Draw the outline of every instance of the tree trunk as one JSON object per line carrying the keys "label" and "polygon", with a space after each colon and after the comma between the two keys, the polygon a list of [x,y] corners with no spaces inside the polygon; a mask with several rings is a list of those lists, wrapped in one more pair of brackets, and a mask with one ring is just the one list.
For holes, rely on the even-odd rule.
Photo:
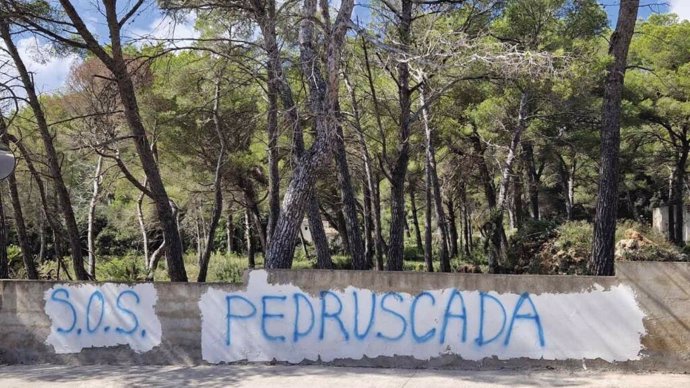
{"label": "tree trunk", "polygon": [[403,268],[403,254],[404,238],[405,216],[404,182],[408,157],[403,157],[400,155],[396,164],[400,167],[395,169],[392,175],[390,200],[391,204],[391,217],[389,243],[386,266],[386,269],[390,271],[401,271]]}
{"label": "tree trunk", "polygon": [[[267,230],[267,242],[270,242],[276,224],[279,216],[280,208],[280,184],[278,146],[278,139],[279,135],[278,126],[278,91],[276,84],[277,74],[272,70],[272,66],[269,66],[269,80],[267,88],[268,110],[267,125],[268,143],[267,147],[268,163],[268,176],[269,182],[268,186],[269,210]],[[266,43],[270,59],[272,52],[278,50],[276,42],[267,40]]]}
{"label": "tree trunk", "polygon": [[[200,216],[196,216],[198,217],[195,217],[195,233],[197,258],[197,262],[199,266],[201,266],[202,254],[203,247],[202,246],[202,235],[200,223]],[[198,208],[196,212],[199,212]]]}
{"label": "tree trunk", "polygon": [[255,232],[259,239],[264,254],[268,249],[266,236],[257,202],[255,189],[250,179],[244,176],[240,176],[237,180],[237,185],[241,188],[244,195],[244,200],[246,208],[250,211],[250,221],[253,225]]}
{"label": "tree trunk", "polygon": [[317,269],[332,269],[333,265],[327,238],[321,217],[318,200],[316,196],[316,192],[315,188],[312,188],[312,198],[307,205],[307,218],[313,241],[316,250],[317,260]]}
{"label": "tree trunk", "polygon": [[411,181],[408,186],[409,195],[414,227],[415,229],[416,247],[418,252],[423,251],[424,246],[422,242],[421,231],[419,222],[418,217],[418,212],[415,199],[415,192],[414,185]]}
{"label": "tree trunk", "polygon": [[[420,93],[420,103],[422,107],[422,121],[424,129],[425,139],[425,156],[426,184],[427,188],[433,196],[433,200],[436,214],[438,231],[441,237],[441,247],[439,255],[441,272],[450,272],[449,248],[450,244],[446,218],[437,172],[435,154],[435,148],[433,144],[431,124],[429,114],[429,110],[426,104],[427,98],[428,86],[423,84]],[[429,202],[432,198],[426,198]]]}
{"label": "tree trunk", "polygon": [[673,205],[675,211],[674,238],[674,242],[679,246],[685,246],[684,231],[684,202],[685,172],[688,156],[688,151],[685,146],[680,152],[675,169],[675,178],[673,183],[674,187],[673,192],[674,192]]}
{"label": "tree trunk", "polygon": [[255,249],[252,238],[251,229],[251,223],[250,219],[251,217],[249,208],[247,208],[245,212],[245,237],[247,248],[248,264],[248,268],[253,269],[256,267],[255,260]]}
{"label": "tree trunk", "polygon": [[526,127],[527,115],[528,94],[524,91],[521,96],[517,123],[513,130],[511,141],[506,158],[501,173],[501,184],[500,182],[497,204],[498,208],[503,211],[505,209],[507,197],[512,177],[512,169],[517,155],[517,151],[520,145],[522,134]]}
{"label": "tree trunk", "polygon": [[220,182],[220,177],[218,177],[218,186],[214,188],[214,205],[211,220],[206,237],[206,242],[201,259],[200,271],[197,278],[197,282],[205,282],[211,255],[214,251],[215,247],[215,233],[221,217],[222,209],[222,192]]}
{"label": "tree trunk", "polygon": [[576,168],[577,166],[576,161],[573,161],[568,179],[567,194],[567,200],[566,204],[567,206],[567,210],[568,220],[574,220],[575,192],[575,180]]}
{"label": "tree trunk", "polygon": [[171,281],[187,281],[187,275],[184,266],[182,242],[170,200],[164,185],[157,162],[140,115],[136,93],[123,51],[121,43],[121,33],[122,25],[119,23],[116,2],[112,0],[103,1],[104,9],[110,36],[109,52],[102,47],[89,31],[72,4],[67,0],[60,0],[65,12],[70,19],[90,50],[106,65],[113,75],[121,102],[125,119],[132,135],[142,168],[146,176],[150,191],[151,197],[154,203],[166,243],[166,256],[168,273]]}
{"label": "tree trunk", "polygon": [[[2,187],[0,187],[0,279],[9,279],[9,263],[7,249],[9,240],[8,231],[5,214]],[[7,147],[9,143],[6,134],[7,129],[3,118],[0,114],[0,139]]]}
{"label": "tree trunk", "polygon": [[162,253],[165,248],[166,242],[167,241],[163,240],[157,249],[153,253],[150,258],[147,258],[146,264],[147,272],[146,281],[154,281],[155,272]]}
{"label": "tree trunk", "polygon": [[483,230],[488,228],[486,237],[489,243],[488,259],[490,272],[497,272],[498,265],[504,255],[505,247],[507,243],[502,223],[503,217],[498,208],[494,185],[489,173],[480,139],[475,129],[474,133],[471,137],[474,151],[478,158],[478,166],[480,175],[480,179],[483,185],[489,211],[489,220],[482,229]]}
{"label": "tree trunk", "polygon": [[[139,195],[137,199],[136,205],[137,219],[141,235],[142,235],[142,244],[144,256],[144,261],[148,264],[149,260],[148,241],[148,237],[144,217],[142,206],[144,196],[146,196],[142,190]],[[146,179],[143,185],[146,186]]]}
{"label": "tree trunk", "polygon": [[303,155],[294,171],[292,179],[286,191],[279,219],[266,258],[266,268],[291,268],[294,252],[296,236],[316,178],[316,173],[321,166],[325,165],[331,153],[332,144],[336,135],[336,119],[335,111],[340,71],[340,57],[347,27],[354,5],[353,0],[343,0],[334,24],[325,42],[326,48],[325,60],[327,80],[322,79],[314,46],[314,19],[316,12],[316,0],[305,0],[303,10],[303,18],[300,24],[300,48],[302,71],[309,84],[311,110],[315,117],[317,137],[310,150]]}
{"label": "tree trunk", "polygon": [[233,239],[234,235],[234,226],[232,213],[230,209],[228,209],[228,214],[226,220],[226,255],[229,256],[233,253],[234,249]]}
{"label": "tree trunk", "polygon": [[529,141],[525,141],[522,145],[522,151],[523,159],[527,168],[526,169],[526,173],[528,180],[528,185],[529,207],[530,217],[535,220],[539,220],[540,216],[539,201],[539,193],[538,189],[539,183],[539,176],[535,164],[533,150],[533,144]]}
{"label": "tree trunk", "polygon": [[450,257],[458,257],[458,246],[459,236],[457,228],[457,225],[455,204],[452,198],[449,197],[446,202],[446,206],[448,210],[449,241],[450,243]]}
{"label": "tree trunk", "polygon": [[621,103],[628,50],[635,26],[639,4],[639,0],[623,0],[620,5],[616,29],[610,38],[609,55],[614,58],[608,66],[604,90],[601,133],[601,153],[600,174],[594,226],[592,254],[589,266],[592,275],[609,276],[614,275],[614,250],[618,195]]}
{"label": "tree trunk", "polygon": [[502,168],[497,202],[495,210],[491,212],[491,216],[492,228],[491,226],[493,249],[496,254],[490,257],[489,264],[489,271],[493,273],[499,271],[506,258],[507,250],[507,239],[503,225],[503,215],[505,211],[508,192],[510,185],[512,173],[512,168],[517,155],[517,150],[520,144],[522,134],[527,125],[526,123],[528,96],[527,92],[523,92],[521,96],[517,123],[513,130],[511,141],[506,159]]}
{"label": "tree trunk", "polygon": [[426,169],[425,190],[425,224],[424,247],[424,258],[427,272],[434,272],[433,264],[432,229],[432,201],[431,188],[428,164]]}
{"label": "tree trunk", "polygon": [[199,274],[197,278],[197,282],[205,282],[211,255],[214,250],[215,240],[215,234],[222,212],[223,207],[222,184],[222,168],[225,157],[226,148],[226,144],[223,132],[219,106],[220,102],[220,81],[218,78],[215,83],[215,94],[214,103],[212,111],[214,127],[220,146],[214,176],[214,202],[211,220],[208,230],[205,249],[202,256]]}
{"label": "tree trunk", "polygon": [[347,229],[345,219],[343,213],[342,208],[337,206],[337,204],[328,204],[330,209],[322,207],[320,209],[322,213],[328,222],[333,228],[337,230],[343,247],[342,251],[346,253],[350,251],[349,245],[349,241]]}
{"label": "tree trunk", "polygon": [[259,239],[259,242],[261,247],[261,251],[258,250],[258,247],[255,246],[255,252],[265,252],[268,248],[268,244],[264,226],[262,222],[258,205],[254,203],[251,208],[251,212],[253,225],[255,232]]}
{"label": "tree trunk", "polygon": [[[357,216],[357,202],[347,160],[342,126],[339,123],[336,127],[336,135],[334,138],[334,153],[338,174],[337,174],[341,192],[342,211],[345,221],[353,269],[358,270],[362,270],[371,269],[368,265],[364,250],[364,245],[360,228]],[[339,109],[338,105],[335,109]]]}
{"label": "tree trunk", "polygon": [[358,142],[362,156],[365,174],[363,179],[364,195],[365,249],[365,254],[368,268],[373,267],[373,259],[374,255],[383,254],[378,250],[378,246],[375,240],[375,233],[377,220],[374,209],[374,193],[371,158],[369,152],[364,135],[364,131],[361,125],[361,117],[359,108],[359,104],[354,87],[350,82],[347,75],[347,71],[343,71],[344,82],[350,95],[354,118],[355,127],[358,137]]}
{"label": "tree trunk", "polygon": [[53,138],[51,134],[39,99],[36,93],[32,78],[23,61],[12,39],[7,21],[0,21],[0,34],[5,44],[7,51],[12,58],[25,90],[29,104],[34,114],[36,124],[43,142],[47,158],[47,162],[58,196],[70,244],[72,262],[76,277],[80,280],[87,280],[89,276],[84,267],[83,255],[79,232],[67,187],[64,182],[61,172],[58,155],[53,143]]}
{"label": "tree trunk", "polygon": [[[317,268],[322,269],[329,269],[333,268],[328,241],[320,214],[318,194],[314,185],[310,190],[310,198],[306,206],[306,214],[313,242],[315,247],[317,259]],[[294,103],[291,90],[284,80],[283,94],[283,103],[288,114],[293,130],[295,164],[299,163],[300,158],[304,153],[304,144],[302,127],[297,114],[297,108]]]}
{"label": "tree trunk", "polygon": [[[10,134],[6,134],[8,140],[16,145],[27,166],[30,173],[36,183],[42,207],[43,214],[48,223],[50,228],[53,232],[54,239],[54,245],[55,255],[60,258],[61,258],[63,252],[62,245],[62,241],[60,237],[63,233],[56,215],[52,212],[47,196],[47,189],[44,183],[41,173],[37,170],[29,153],[23,143]],[[0,121],[0,126],[4,125],[4,121]]]}
{"label": "tree trunk", "polygon": [[254,253],[262,252],[262,250],[267,249],[266,242],[265,229],[262,223],[258,206],[256,203],[252,203],[248,208],[250,216],[250,220],[252,227],[253,231],[252,236],[253,239],[258,238],[260,245],[254,244]]}
{"label": "tree trunk", "polygon": [[[318,194],[315,185],[310,188],[310,197],[306,206],[306,214],[313,242],[315,247],[317,259],[317,268],[322,269],[332,269],[333,265],[328,242],[320,212]],[[281,77],[282,83],[281,92],[284,108],[288,111],[287,115],[293,129],[294,153],[294,159],[296,166],[304,153],[304,143],[302,126],[299,120],[295,103],[289,85],[285,79]]]}
{"label": "tree trunk", "polygon": [[310,256],[306,241],[304,237],[303,231],[300,228],[299,236],[300,240],[303,250],[305,256],[305,260],[309,261],[311,260],[311,256]]}
{"label": "tree trunk", "polygon": [[[268,143],[267,147],[269,182],[268,187],[269,209],[266,237],[269,245],[279,216],[280,208],[280,186],[278,140],[279,136],[278,125],[278,97],[286,91],[280,90],[287,85],[283,85],[280,51],[277,40],[276,23],[276,0],[270,0],[261,2],[255,0],[247,2],[253,7],[254,15],[263,36],[264,49],[267,54],[267,61],[266,66],[268,79],[266,88],[268,104],[267,117],[267,131]],[[283,107],[288,110],[293,107]]]}
{"label": "tree trunk", "polygon": [[573,213],[575,202],[574,196],[575,186],[575,175],[577,166],[577,162],[574,158],[570,166],[568,166],[564,158],[559,155],[560,163],[560,167],[561,183],[563,187],[565,200],[566,219],[570,221],[574,219],[574,215]]}
{"label": "tree trunk", "polygon": [[[390,234],[386,270],[397,271],[403,270],[405,210],[404,186],[408,167],[409,155],[409,144],[411,117],[410,112],[412,91],[409,85],[410,79],[409,65],[407,61],[399,61],[397,65],[398,87],[398,94],[400,107],[398,149],[398,154],[390,175],[391,191],[390,197],[391,205],[391,213]],[[412,5],[412,0],[402,0],[400,10],[398,26],[398,33],[400,50],[407,52],[411,43]]]}
{"label": "tree trunk", "polygon": [[523,220],[522,197],[522,182],[519,178],[521,174],[516,174],[516,178],[513,180],[511,198],[512,196],[511,206],[513,214],[513,228],[521,229]]}
{"label": "tree trunk", "polygon": [[[383,237],[381,222],[380,179],[379,174],[374,174],[370,169],[372,181],[368,183],[372,191],[374,218],[376,258],[376,266],[377,270],[384,270],[384,253],[387,249]],[[362,35],[362,47],[368,84],[374,110],[374,116],[381,139],[384,158],[387,157],[385,135],[378,100],[367,49],[366,39]],[[360,142],[366,146],[363,135],[360,130]]]}
{"label": "tree trunk", "polygon": [[95,210],[100,192],[100,188],[102,181],[102,156],[99,155],[98,157],[94,175],[92,194],[88,210],[88,225],[87,244],[89,269],[89,273],[92,279],[96,280],[95,270],[96,266],[95,249],[94,243],[95,235],[94,227],[95,217]]}
{"label": "tree trunk", "polygon": [[365,254],[368,268],[374,268],[374,264],[373,260],[375,253],[375,247],[373,231],[374,231],[374,225],[372,205],[372,194],[367,183],[367,179],[363,178],[363,204],[364,232]]}
{"label": "tree trunk", "polygon": [[44,216],[41,211],[38,211],[39,227],[39,244],[38,263],[44,263],[46,256],[46,243],[45,224]]}
{"label": "tree trunk", "polygon": [[17,236],[21,250],[23,262],[29,279],[38,279],[38,275],[32,255],[24,219],[22,211],[20,199],[17,187],[17,183],[14,172],[8,177],[10,193],[13,210]]}
{"label": "tree trunk", "polygon": [[668,203],[667,207],[668,221],[668,226],[667,237],[670,242],[676,243],[675,238],[675,224],[674,197],[675,199],[674,188],[675,175],[676,173],[674,168],[668,178]]}
{"label": "tree trunk", "polygon": [[467,201],[466,190],[464,183],[461,187],[462,213],[463,219],[463,225],[464,247],[464,251],[467,256],[470,256],[472,251],[472,227],[470,217],[469,205]]}
{"label": "tree trunk", "polygon": [[2,196],[2,190],[0,187],[0,279],[9,279],[9,265],[7,252],[8,238],[8,232],[6,222],[3,199]]}
{"label": "tree trunk", "polygon": [[376,251],[376,266],[377,270],[382,271],[384,270],[384,254],[387,250],[383,237],[381,215],[380,182],[380,178],[378,174],[374,178],[374,191],[372,192],[373,196],[373,206],[375,225],[374,223],[375,231],[375,237],[374,235]]}
{"label": "tree trunk", "polygon": [[485,157],[485,150],[481,143],[481,140],[475,128],[473,134],[470,138],[477,161],[479,175],[483,188],[489,209],[492,209],[496,207],[496,197],[495,188],[488,169]]}

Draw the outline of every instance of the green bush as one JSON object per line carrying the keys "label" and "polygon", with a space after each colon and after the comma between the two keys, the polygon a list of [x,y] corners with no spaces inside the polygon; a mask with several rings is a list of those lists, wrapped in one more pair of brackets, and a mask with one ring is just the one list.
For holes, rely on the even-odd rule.
{"label": "green bush", "polygon": [[351,270],[352,268],[352,264],[351,259],[349,255],[332,255],[333,268],[335,269],[344,270]]}
{"label": "green bush", "polygon": [[471,250],[469,255],[463,251],[459,252],[458,263],[462,264],[464,263],[474,265],[488,265],[488,260],[487,255],[478,242],[476,242],[473,249]]}
{"label": "green bush", "polygon": [[509,272],[522,273],[526,267],[528,272],[536,271],[533,267],[538,263],[534,259],[547,241],[555,236],[557,224],[551,221],[534,220],[528,219],[522,225],[509,239],[509,245],[507,255],[507,262],[503,268]]}
{"label": "green bush", "polygon": [[235,283],[241,283],[243,279],[242,278],[246,266],[237,265],[239,264],[236,261],[232,260],[225,260],[215,266],[214,265],[213,278],[214,281],[230,282]]}
{"label": "green bush", "polygon": [[123,234],[109,226],[107,226],[97,234],[95,243],[96,249],[96,253],[99,255],[116,256],[123,256],[131,253],[132,250],[136,248],[139,243],[139,241],[131,236]]}
{"label": "green bush", "polygon": [[572,255],[585,257],[589,256],[592,247],[593,229],[592,224],[585,221],[571,221],[563,224],[557,228],[558,237],[556,238],[554,246],[558,249],[572,252]]}
{"label": "green bush", "polygon": [[101,257],[96,266],[96,276],[99,281],[141,281],[145,280],[147,273],[143,256],[139,256],[134,254],[129,254],[121,257]]}
{"label": "green bush", "polygon": [[[426,271],[426,264],[423,262],[413,262],[405,261],[403,264],[403,270],[406,271],[413,271],[422,272]],[[438,265],[434,265],[436,271],[437,269]]]}
{"label": "green bush", "polygon": [[422,247],[417,247],[417,245],[416,244],[412,245],[407,245],[407,243],[404,247],[403,256],[404,260],[414,260],[412,261],[424,260],[423,249]]}

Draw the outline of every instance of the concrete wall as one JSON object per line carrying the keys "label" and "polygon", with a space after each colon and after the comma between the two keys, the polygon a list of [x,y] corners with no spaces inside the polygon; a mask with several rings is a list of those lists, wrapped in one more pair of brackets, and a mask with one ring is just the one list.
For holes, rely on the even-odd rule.
{"label": "concrete wall", "polygon": [[[242,361],[326,362],[337,365],[417,367],[484,368],[550,366],[617,368],[690,372],[690,263],[625,262],[617,264],[617,277],[598,277],[404,273],[341,271],[253,271],[249,284],[136,284],[0,281],[0,363],[55,363],[188,364]],[[354,294],[359,296],[357,307],[353,305]]]}

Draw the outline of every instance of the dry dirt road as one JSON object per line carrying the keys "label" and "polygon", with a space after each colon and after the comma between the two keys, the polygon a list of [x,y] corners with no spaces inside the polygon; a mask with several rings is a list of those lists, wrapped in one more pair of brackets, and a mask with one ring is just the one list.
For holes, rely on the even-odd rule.
{"label": "dry dirt road", "polygon": [[52,387],[123,387],[144,386],[167,387],[278,387],[282,388],[303,387],[309,388],[326,387],[346,388],[387,387],[432,387],[436,388],[521,386],[532,387],[576,386],[581,387],[690,387],[690,375],[654,373],[639,374],[608,371],[526,370],[473,371],[459,370],[425,370],[353,368],[315,366],[296,366],[251,364],[247,365],[191,366],[110,366],[104,365],[82,366],[31,365],[0,366],[0,388],[19,387],[23,388]]}

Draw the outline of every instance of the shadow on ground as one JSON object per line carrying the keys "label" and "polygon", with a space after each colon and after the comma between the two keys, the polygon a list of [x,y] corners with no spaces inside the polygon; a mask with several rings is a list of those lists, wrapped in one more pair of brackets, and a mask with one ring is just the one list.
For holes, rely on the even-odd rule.
{"label": "shadow on ground", "polygon": [[618,372],[551,370],[546,369],[482,371],[385,369],[250,364],[245,365],[189,366],[119,366],[97,365],[86,366],[20,365],[0,367],[0,386],[8,387],[67,386],[87,386],[91,387],[134,386],[178,387],[183,386],[211,387],[226,386],[300,387],[416,387],[544,386],[599,386],[603,387],[630,386],[689,386],[690,377],[686,375],[652,374],[623,374]]}

